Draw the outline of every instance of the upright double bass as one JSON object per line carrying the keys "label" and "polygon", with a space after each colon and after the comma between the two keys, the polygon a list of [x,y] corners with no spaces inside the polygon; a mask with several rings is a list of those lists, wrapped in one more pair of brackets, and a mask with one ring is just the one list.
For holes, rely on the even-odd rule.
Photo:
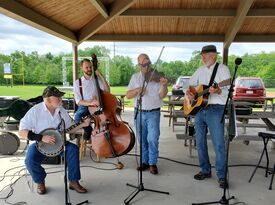
{"label": "upright double bass", "polygon": [[98,63],[97,58],[95,54],[92,55],[92,60],[94,75],[98,97],[99,107],[96,112],[89,108],[90,112],[94,112],[95,118],[95,122],[94,127],[92,133],[92,146],[95,153],[100,157],[117,157],[128,153],[134,147],[135,141],[135,136],[133,131],[130,127],[126,122],[122,121],[121,117],[117,113],[117,101],[116,97],[108,92],[101,90],[99,84],[97,75],[95,73],[98,67]]}

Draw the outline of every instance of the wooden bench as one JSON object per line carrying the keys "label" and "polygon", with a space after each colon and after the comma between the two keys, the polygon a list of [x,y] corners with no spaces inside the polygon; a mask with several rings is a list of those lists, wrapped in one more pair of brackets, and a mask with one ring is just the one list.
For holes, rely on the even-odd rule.
{"label": "wooden bench", "polygon": [[[245,141],[250,140],[257,141],[261,141],[261,138],[258,137],[258,132],[257,134],[253,135],[255,134],[251,135],[247,134],[241,134],[235,137],[234,140],[241,140]],[[187,134],[176,134],[176,138],[180,140],[195,140],[195,136],[190,136]],[[207,135],[207,138],[210,139],[210,135]]]}
{"label": "wooden bench", "polygon": [[[185,140],[185,141],[184,145],[187,146],[187,141],[189,141],[189,155],[192,156],[192,150],[196,147],[196,143],[195,136],[191,136],[188,134],[176,134],[176,138],[179,140]],[[237,140],[241,140],[245,143],[244,144],[248,145],[249,141],[261,141],[261,137],[260,139],[258,135],[254,135],[243,134],[239,135],[233,139],[234,141]],[[207,135],[207,138],[210,139],[210,135]]]}

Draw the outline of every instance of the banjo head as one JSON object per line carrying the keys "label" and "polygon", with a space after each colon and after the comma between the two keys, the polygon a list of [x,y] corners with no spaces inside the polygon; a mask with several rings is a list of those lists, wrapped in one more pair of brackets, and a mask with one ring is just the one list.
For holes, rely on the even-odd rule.
{"label": "banjo head", "polygon": [[46,135],[50,135],[55,137],[55,144],[48,144],[44,142],[41,141],[36,143],[38,151],[44,155],[48,156],[49,157],[53,157],[59,155],[63,150],[63,146],[64,142],[63,138],[59,132],[57,130],[53,129],[47,129],[43,131],[39,134]]}

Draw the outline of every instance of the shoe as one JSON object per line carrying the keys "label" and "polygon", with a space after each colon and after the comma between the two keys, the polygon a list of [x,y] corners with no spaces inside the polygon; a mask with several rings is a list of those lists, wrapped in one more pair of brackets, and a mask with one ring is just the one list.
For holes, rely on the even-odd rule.
{"label": "shoe", "polygon": [[74,182],[69,182],[69,189],[74,190],[79,193],[86,193],[87,191],[85,188],[80,185],[78,181]]}
{"label": "shoe", "polygon": [[147,164],[142,163],[142,165],[138,167],[137,168],[138,171],[141,171],[139,170],[143,171],[149,169],[150,166]]}
{"label": "shoe", "polygon": [[205,173],[199,172],[198,174],[194,175],[194,179],[199,180],[204,180],[206,178],[211,178],[212,177],[211,172],[209,173]]}
{"label": "shoe", "polygon": [[42,195],[46,193],[46,189],[44,181],[43,183],[37,183],[37,193]]}
{"label": "shoe", "polygon": [[223,189],[226,188],[228,188],[228,184],[225,180],[224,178],[220,178],[218,181],[219,183],[219,187]]}
{"label": "shoe", "polygon": [[158,174],[158,169],[156,165],[150,165],[150,173],[155,175]]}

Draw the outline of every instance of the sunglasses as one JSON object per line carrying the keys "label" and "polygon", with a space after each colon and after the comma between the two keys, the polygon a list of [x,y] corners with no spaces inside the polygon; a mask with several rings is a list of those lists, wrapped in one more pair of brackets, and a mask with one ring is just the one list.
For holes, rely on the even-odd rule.
{"label": "sunglasses", "polygon": [[149,65],[149,63],[139,64],[141,63],[137,64],[141,67],[148,67]]}

